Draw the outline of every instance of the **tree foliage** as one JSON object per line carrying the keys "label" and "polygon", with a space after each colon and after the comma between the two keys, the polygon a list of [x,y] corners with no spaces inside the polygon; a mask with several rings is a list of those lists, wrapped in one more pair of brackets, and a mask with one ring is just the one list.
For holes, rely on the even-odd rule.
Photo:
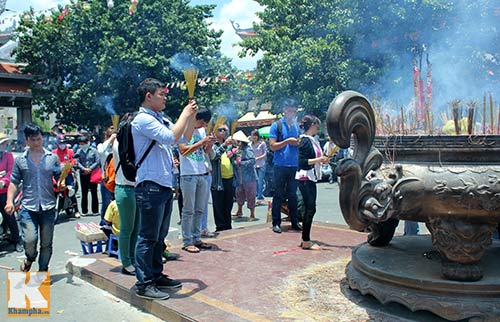
{"label": "tree foliage", "polygon": [[[365,0],[348,1],[340,0],[325,1],[321,0],[255,0],[266,9],[258,15],[262,22],[253,25],[258,36],[245,39],[242,43],[244,50],[240,55],[251,55],[260,50],[264,52],[263,58],[258,62],[254,91],[262,102],[271,101],[276,111],[281,100],[290,97],[298,98],[307,111],[323,117],[329,103],[340,92],[347,89],[353,89],[374,94],[385,95],[390,87],[392,91],[403,90],[412,86],[411,70],[413,61],[418,53],[432,46],[435,54],[440,46],[450,51],[450,56],[454,58],[467,47],[466,55],[471,59],[470,66],[465,66],[475,78],[489,77],[486,73],[474,74],[477,69],[498,69],[500,58],[498,51],[498,42],[479,43],[477,34],[466,26],[472,20],[486,33],[495,33],[498,41],[498,28],[491,23],[495,15],[494,1],[482,0],[478,2],[437,0],[385,0],[381,1]],[[389,74],[396,67],[405,68],[406,78],[401,79]],[[488,51],[497,59],[485,62],[484,56]],[[388,77],[392,77],[389,83],[383,80]]]}
{"label": "tree foliage", "polygon": [[[128,14],[128,3],[124,1],[116,2],[115,7],[108,10],[105,1],[94,1],[88,4],[74,3],[66,8],[60,7],[48,16],[34,16],[33,10],[25,14],[16,33],[19,40],[19,46],[16,51],[18,61],[27,63],[26,71],[36,77],[33,91],[34,103],[40,105],[43,114],[55,113],[58,120],[68,125],[83,125],[90,126],[98,124],[106,126],[110,124],[109,114],[118,114],[137,109],[139,101],[135,90],[140,81],[148,77],[154,77],[166,82],[183,80],[182,70],[172,69],[172,63],[176,54],[187,55],[200,71],[200,76],[224,74],[233,71],[228,59],[220,54],[220,40],[221,32],[211,29],[206,18],[211,17],[214,6],[190,6],[187,0],[141,0],[137,10],[133,15]],[[226,99],[226,89],[212,82],[203,87],[198,87],[196,98],[200,106],[210,106]],[[166,111],[175,117],[179,110],[187,101],[187,92],[174,87],[170,92]]]}

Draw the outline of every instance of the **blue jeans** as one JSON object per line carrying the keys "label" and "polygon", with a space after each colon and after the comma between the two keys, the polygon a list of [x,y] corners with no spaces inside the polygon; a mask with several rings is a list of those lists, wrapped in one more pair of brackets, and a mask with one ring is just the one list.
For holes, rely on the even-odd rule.
{"label": "blue jeans", "polygon": [[101,218],[101,221],[104,220],[104,216],[108,206],[110,203],[114,198],[114,197],[113,193],[106,188],[104,184],[105,183],[100,183],[101,199],[102,203],[101,204],[101,210],[100,214]]}
{"label": "blue jeans", "polygon": [[20,212],[21,220],[20,219],[22,236],[24,243],[25,252],[28,262],[35,262],[38,255],[37,247],[38,239],[40,239],[39,271],[48,271],[48,267],[52,252],[53,235],[55,223],[57,218],[55,209],[44,211],[33,212],[22,208]]}
{"label": "blue jeans", "polygon": [[290,214],[290,218],[292,226],[298,225],[297,195],[297,181],[295,178],[297,167],[285,167],[274,165],[274,187],[275,189],[272,204],[272,222],[273,226],[281,226],[281,205],[288,199],[288,207]]}
{"label": "blue jeans", "polygon": [[162,255],[165,248],[164,240],[168,233],[172,209],[173,193],[171,187],[164,187],[151,181],[144,181],[137,185],[135,192],[137,204],[140,216],[140,224],[135,253],[136,275],[137,280],[136,285],[137,289],[141,291],[147,286],[153,284],[155,280],[161,276],[163,270]]}
{"label": "blue jeans", "polygon": [[208,203],[210,195],[210,189],[212,181],[212,176],[209,174],[207,177],[208,190],[207,192],[206,201],[206,205],[205,210],[202,216],[201,225],[201,230],[205,230],[208,231]]}
{"label": "blue jeans", "polygon": [[259,168],[256,168],[257,176],[257,194],[256,198],[257,200],[261,200],[264,199],[263,194],[263,190],[264,180],[266,171],[266,167],[265,165]]}
{"label": "blue jeans", "polygon": [[208,176],[204,175],[183,175],[180,180],[180,184],[183,195],[183,205],[181,222],[183,241],[184,246],[191,245],[201,240],[201,220],[207,206],[207,194],[209,193]]}
{"label": "blue jeans", "polygon": [[406,220],[404,222],[404,235],[418,235],[419,231],[419,229],[418,222]]}

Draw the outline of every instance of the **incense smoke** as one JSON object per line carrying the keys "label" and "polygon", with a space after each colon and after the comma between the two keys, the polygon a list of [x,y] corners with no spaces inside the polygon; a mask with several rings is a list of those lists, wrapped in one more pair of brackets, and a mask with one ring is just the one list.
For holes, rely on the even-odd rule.
{"label": "incense smoke", "polygon": [[[373,84],[362,84],[358,90],[371,99],[376,96],[378,101],[385,102],[388,106],[383,107],[396,115],[401,106],[412,106],[411,102],[414,96],[413,79],[413,62],[416,61],[426,88],[428,67],[426,63],[427,54],[432,65],[433,100],[432,101],[435,125],[440,123],[439,112],[446,111],[450,115],[449,102],[457,98],[464,102],[475,100],[482,102],[484,93],[491,93],[495,101],[495,107],[499,106],[500,98],[500,53],[498,44],[500,43],[500,6],[493,1],[481,0],[476,2],[454,1],[453,16],[445,21],[435,22],[435,25],[420,26],[416,33],[410,35],[382,29],[361,31],[360,34],[370,35],[354,44],[354,58],[368,59],[379,58],[388,54],[394,57],[393,67]],[[400,5],[410,12],[415,10],[411,1],[400,1]],[[418,58],[417,51],[422,51],[422,62]],[[373,5],[379,5],[375,1]]]}
{"label": "incense smoke", "polygon": [[230,103],[226,103],[224,104],[218,105],[214,110],[214,114],[216,114],[218,118],[219,117],[224,117],[226,118],[226,122],[229,126],[229,123],[238,119],[238,109],[236,105]]}
{"label": "incense smoke", "polygon": [[98,105],[103,106],[107,113],[111,115],[115,115],[117,114],[114,108],[113,107],[113,99],[110,95],[106,95],[106,96],[99,97],[97,100]]}
{"label": "incense smoke", "polygon": [[193,59],[190,54],[184,53],[176,53],[175,55],[171,57],[170,68],[171,68],[176,71],[181,73],[186,69],[195,67],[195,65],[193,61]]}

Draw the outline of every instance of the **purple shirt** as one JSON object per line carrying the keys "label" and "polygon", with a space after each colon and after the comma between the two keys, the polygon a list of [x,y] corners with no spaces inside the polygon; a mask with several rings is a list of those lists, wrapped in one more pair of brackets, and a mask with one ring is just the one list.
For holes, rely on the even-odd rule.
{"label": "purple shirt", "polygon": [[255,166],[256,168],[260,168],[264,166],[266,162],[267,155],[267,148],[265,142],[259,140],[256,144],[252,143],[252,147],[254,151],[254,154],[256,159],[262,155],[266,155],[266,156],[261,159],[257,160]]}

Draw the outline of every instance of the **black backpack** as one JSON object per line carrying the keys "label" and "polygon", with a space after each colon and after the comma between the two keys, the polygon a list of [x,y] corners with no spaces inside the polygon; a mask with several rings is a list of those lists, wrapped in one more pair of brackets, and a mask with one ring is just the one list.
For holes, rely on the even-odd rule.
{"label": "black backpack", "polygon": [[145,153],[141,158],[139,162],[136,163],[135,155],[133,138],[132,133],[132,122],[138,113],[135,113],[125,121],[123,121],[120,123],[117,135],[118,144],[118,152],[120,160],[119,165],[122,169],[123,174],[126,179],[130,181],[135,181],[137,172],[137,170],[140,166],[153,147],[156,142],[155,140],[152,141]]}

